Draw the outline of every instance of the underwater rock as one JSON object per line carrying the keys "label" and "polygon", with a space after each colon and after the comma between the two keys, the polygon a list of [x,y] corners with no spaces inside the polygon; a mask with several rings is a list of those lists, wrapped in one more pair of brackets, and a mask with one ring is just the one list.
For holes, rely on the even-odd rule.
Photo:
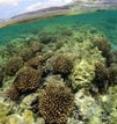
{"label": "underwater rock", "polygon": [[117,64],[115,63],[111,64],[111,66],[109,67],[109,71],[110,81],[111,84],[117,84]]}
{"label": "underwater rock", "polygon": [[98,117],[94,116],[92,117],[91,117],[88,123],[89,124],[103,124],[102,120]]}
{"label": "underwater rock", "polygon": [[70,74],[70,73],[72,70],[73,65],[70,59],[65,56],[60,55],[62,56],[57,56],[53,62],[52,65],[53,63],[52,67],[53,65],[53,72],[59,74],[66,75]]}
{"label": "underwater rock", "polygon": [[94,117],[98,117],[96,118],[102,119],[100,118],[102,110],[102,109],[98,103],[97,103],[93,97],[90,96],[92,95],[88,95],[88,92],[87,94],[85,89],[82,89],[76,93],[75,96],[75,104],[79,110],[80,114],[81,116],[82,114],[82,119],[85,120],[89,119],[87,120],[89,120],[93,118]]}
{"label": "underwater rock", "polygon": [[23,118],[19,115],[18,114],[15,114],[8,116],[5,121],[4,124],[23,124],[24,122],[23,123]]}
{"label": "underwater rock", "polygon": [[35,124],[45,124],[45,120],[43,118],[39,117],[36,122]]}
{"label": "underwater rock", "polygon": [[82,61],[80,63],[76,63],[74,66],[72,74],[70,75],[70,79],[71,79],[73,83],[72,84],[73,88],[82,87],[87,87],[91,85],[91,82],[94,78],[95,77],[94,68],[91,64],[84,60],[80,60]]}
{"label": "underwater rock", "polygon": [[17,92],[24,93],[30,92],[35,90],[39,87],[41,80],[42,73],[30,67],[25,67],[20,70],[19,71],[17,74],[16,79],[14,81],[14,85],[13,83],[14,87],[19,91]]}
{"label": "underwater rock", "polygon": [[24,98],[21,103],[20,106],[21,109],[23,110],[28,109],[32,109],[32,105],[31,107],[32,103],[32,102],[36,100],[38,96],[38,93],[33,93],[25,97]]}
{"label": "underwater rock", "polygon": [[115,85],[110,87],[109,87],[107,95],[106,93],[106,97],[107,98],[103,99],[102,100],[104,111],[105,113],[109,113],[106,115],[105,121],[107,121],[107,123],[112,124],[116,124],[117,118],[117,86]]}
{"label": "underwater rock", "polygon": [[6,116],[7,116],[7,115],[11,110],[12,108],[10,104],[3,102],[5,101],[0,101],[0,119]]}
{"label": "underwater rock", "polygon": [[27,110],[26,109],[23,113],[22,117],[24,122],[22,123],[27,124],[34,124],[34,116],[32,112],[33,111]]}
{"label": "underwater rock", "polygon": [[45,78],[44,87],[50,84],[53,84],[53,81],[55,85],[65,85],[66,83],[62,77],[60,76],[62,75],[50,75]]}
{"label": "underwater rock", "polygon": [[63,85],[58,84],[54,84],[54,81],[53,84],[50,84],[44,89],[39,97],[39,111],[42,116],[48,124],[52,124],[54,123],[59,124],[66,123],[67,119],[67,115],[68,117],[70,113],[73,108],[73,102],[74,98],[72,93],[71,92],[69,88],[68,88]]}
{"label": "underwater rock", "polygon": [[19,57],[11,57],[6,66],[6,74],[10,75],[11,76],[15,75],[15,74],[23,65],[23,61],[22,57],[18,56]]}

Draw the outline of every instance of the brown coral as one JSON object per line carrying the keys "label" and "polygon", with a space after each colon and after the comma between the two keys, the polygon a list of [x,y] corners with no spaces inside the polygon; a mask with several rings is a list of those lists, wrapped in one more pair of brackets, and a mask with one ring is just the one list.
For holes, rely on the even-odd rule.
{"label": "brown coral", "polygon": [[36,69],[39,67],[37,66],[43,65],[44,59],[44,57],[42,56],[38,56],[34,57],[27,62],[26,65],[28,65]]}
{"label": "brown coral", "polygon": [[23,48],[21,51],[20,55],[21,55],[24,61],[26,61],[32,58],[33,57],[33,53],[31,49],[29,48]]}
{"label": "brown coral", "polygon": [[52,42],[56,42],[57,41],[57,37],[56,34],[55,34],[51,32],[48,32],[44,31],[40,33],[39,36],[41,43],[43,43],[47,44]]}
{"label": "brown coral", "polygon": [[114,63],[112,64],[111,65],[109,68],[110,79],[110,83],[113,84],[117,84],[117,64]]}
{"label": "brown coral", "polygon": [[19,57],[11,57],[6,66],[6,74],[10,75],[11,76],[15,75],[15,74],[23,65],[23,61],[22,57],[18,56]]}
{"label": "brown coral", "polygon": [[34,90],[38,88],[41,80],[42,73],[30,67],[25,67],[21,69],[18,73],[14,82],[14,84],[13,84],[18,91],[18,92],[23,93],[29,92]]}
{"label": "brown coral", "polygon": [[8,97],[13,101],[17,101],[19,99],[20,95],[20,94],[14,86],[12,87],[11,88],[7,90],[6,95]]}
{"label": "brown coral", "polygon": [[95,40],[94,41],[94,45],[102,52],[103,58],[104,56],[107,60],[107,66],[109,64],[108,61],[109,57],[110,59],[111,46],[109,42],[104,38],[99,38]]}
{"label": "brown coral", "polygon": [[54,73],[59,73],[65,75],[69,74],[71,71],[73,66],[71,60],[70,59],[66,57],[61,55],[62,56],[58,56],[53,62],[53,66],[52,64]]}
{"label": "brown coral", "polygon": [[0,88],[2,86],[4,77],[4,71],[2,67],[0,67]]}
{"label": "brown coral", "polygon": [[100,63],[99,61],[97,64],[96,62],[95,69],[95,77],[93,81],[98,89],[100,93],[101,92],[102,92],[106,90],[109,84],[109,74],[108,70],[105,66],[105,65]]}
{"label": "brown coral", "polygon": [[43,47],[44,46],[40,43],[36,41],[34,41],[30,43],[30,46],[33,53],[40,52],[41,52],[41,51]]}
{"label": "brown coral", "polygon": [[67,115],[68,117],[70,113],[73,108],[73,99],[74,99],[73,95],[70,90],[70,89],[62,85],[49,84],[42,93],[39,100],[39,109],[40,113],[44,118],[48,124],[65,124],[67,120]]}

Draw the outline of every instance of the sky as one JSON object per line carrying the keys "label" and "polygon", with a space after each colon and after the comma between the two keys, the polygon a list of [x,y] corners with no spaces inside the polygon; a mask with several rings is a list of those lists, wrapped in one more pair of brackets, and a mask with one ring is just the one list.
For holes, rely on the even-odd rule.
{"label": "sky", "polygon": [[[23,13],[33,11],[39,9],[41,9],[54,6],[60,6],[70,3],[74,1],[81,1],[85,2],[89,0],[0,0],[0,19],[6,19],[13,16]],[[104,1],[117,2],[117,0],[97,0],[100,1]]]}
{"label": "sky", "polygon": [[0,19],[6,19],[15,15],[16,15],[30,11],[35,11],[33,10],[45,8],[53,6],[59,6],[67,4],[73,1],[71,0],[0,0]]}

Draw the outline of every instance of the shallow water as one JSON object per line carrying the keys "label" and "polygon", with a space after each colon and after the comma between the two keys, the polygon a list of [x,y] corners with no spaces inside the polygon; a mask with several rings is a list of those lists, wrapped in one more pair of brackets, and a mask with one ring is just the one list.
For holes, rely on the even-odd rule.
{"label": "shallow water", "polygon": [[92,26],[101,31],[105,33],[105,34],[108,38],[111,43],[112,43],[114,49],[115,47],[116,49],[117,43],[117,10],[109,10],[107,11],[101,11],[90,13],[78,15],[67,16],[63,16],[55,17],[39,21],[39,20],[27,23],[20,24],[16,24],[2,28],[1,30],[0,28],[0,42],[6,42],[15,38],[20,37],[21,34],[25,35],[41,31],[43,28],[47,27],[51,28],[51,26],[53,27],[57,25],[65,26],[70,27],[71,25],[78,28],[78,29],[82,26],[88,25]]}
{"label": "shallow water", "polygon": [[101,11],[83,14],[79,15],[59,16],[51,18],[24,23],[10,25],[0,29],[0,124],[116,124],[117,122],[117,10],[109,10],[107,11]]}

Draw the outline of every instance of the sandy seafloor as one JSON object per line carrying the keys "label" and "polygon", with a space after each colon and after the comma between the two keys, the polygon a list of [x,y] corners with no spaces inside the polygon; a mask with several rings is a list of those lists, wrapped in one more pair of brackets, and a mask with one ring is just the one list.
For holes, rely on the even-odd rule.
{"label": "sandy seafloor", "polygon": [[105,10],[77,15],[61,16],[54,17],[46,19],[23,23],[10,25],[0,29],[0,124],[116,124],[117,122],[117,10]]}

